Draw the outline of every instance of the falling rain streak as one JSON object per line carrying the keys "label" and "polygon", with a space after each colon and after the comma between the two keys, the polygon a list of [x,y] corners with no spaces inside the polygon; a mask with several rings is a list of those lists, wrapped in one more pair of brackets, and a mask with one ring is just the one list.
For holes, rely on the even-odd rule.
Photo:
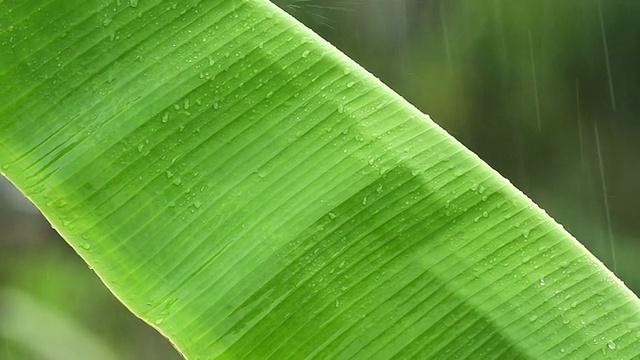
{"label": "falling rain streak", "polygon": [[600,0],[598,0],[597,3],[598,7],[598,11],[601,33],[603,44],[605,58],[610,97],[613,111],[616,111],[616,103],[612,77],[611,70],[610,59],[609,55],[607,38],[604,23],[602,9]]}
{"label": "falling rain streak", "polygon": [[532,38],[531,29],[529,29],[528,34],[529,45],[532,70],[532,74],[534,89],[534,96],[536,111],[537,123],[537,127],[539,133],[541,130],[541,121],[540,110],[539,97],[537,79],[536,68],[534,58],[533,45]]}
{"label": "falling rain streak", "polygon": [[314,27],[306,21],[304,21],[304,13],[310,16],[306,18],[310,19],[314,24],[318,24],[334,31],[336,30],[336,25],[335,12],[346,11],[353,11],[356,6],[357,6],[363,3],[357,0],[353,1],[340,0],[338,1],[320,2],[316,0],[274,0],[273,2],[294,16],[297,17],[301,16],[303,22],[307,23],[308,26]]}
{"label": "falling rain streak", "polygon": [[594,124],[594,128],[599,167],[603,198],[606,216],[608,235],[609,239],[609,243],[612,259],[612,264],[613,272],[617,274],[617,261],[611,222],[610,210],[607,193],[607,189],[604,172],[602,154],[600,142],[599,131],[597,125],[598,124]]}
{"label": "falling rain streak", "polygon": [[444,6],[445,1],[439,1],[439,14],[441,23],[446,54],[448,65],[449,70],[451,73],[453,65],[450,40],[448,31],[447,27],[445,11]]}

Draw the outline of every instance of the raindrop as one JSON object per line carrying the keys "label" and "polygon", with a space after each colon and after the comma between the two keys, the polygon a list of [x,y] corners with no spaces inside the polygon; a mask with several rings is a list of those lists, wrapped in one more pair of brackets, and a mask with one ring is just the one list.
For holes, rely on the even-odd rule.
{"label": "raindrop", "polygon": [[355,82],[348,82],[346,85],[347,88],[352,88],[355,84]]}
{"label": "raindrop", "polygon": [[258,177],[262,179],[266,178],[269,172],[270,171],[266,168],[261,168],[263,169],[259,169],[257,172]]}
{"label": "raindrop", "polygon": [[341,114],[344,113],[344,105],[340,104],[341,105],[338,105],[337,109],[339,114],[340,112]]}
{"label": "raindrop", "polygon": [[173,182],[173,184],[177,186],[181,184],[182,182],[183,181],[179,178],[176,178]]}
{"label": "raindrop", "polygon": [[390,167],[384,166],[379,169],[379,174],[384,176],[385,175],[390,172],[392,168]]}
{"label": "raindrop", "polygon": [[328,216],[331,220],[333,220],[337,218],[337,215],[335,213],[331,212],[330,213],[329,211]]}
{"label": "raindrop", "polygon": [[163,318],[160,318],[156,320],[155,323],[157,325],[158,325],[162,324],[164,320]]}
{"label": "raindrop", "polygon": [[365,196],[362,201],[362,205],[366,205],[368,201],[368,197],[366,196]]}
{"label": "raindrop", "polygon": [[309,50],[305,50],[302,54],[303,59],[304,58],[309,57],[307,56],[311,53],[310,52]]}
{"label": "raindrop", "polygon": [[546,284],[544,279],[540,279],[540,283],[539,281],[540,286],[545,286]]}
{"label": "raindrop", "polygon": [[167,123],[169,118],[169,113],[165,112],[162,116],[161,120],[163,123]]}
{"label": "raindrop", "polygon": [[267,93],[266,96],[267,99],[272,97],[274,93],[275,92],[271,91]]}
{"label": "raindrop", "polygon": [[529,318],[529,322],[535,322],[538,318],[538,316],[536,315],[531,315]]}
{"label": "raindrop", "polygon": [[607,343],[607,347],[612,350],[617,348],[617,347],[616,343],[612,340],[611,340]]}
{"label": "raindrop", "polygon": [[91,244],[87,243],[84,243],[80,245],[81,248],[85,250],[89,250],[91,248]]}
{"label": "raindrop", "polygon": [[485,219],[486,218],[489,216],[489,213],[486,211],[484,211],[482,215]]}
{"label": "raindrop", "polygon": [[570,305],[571,308],[576,308],[577,306],[577,302],[572,302]]}

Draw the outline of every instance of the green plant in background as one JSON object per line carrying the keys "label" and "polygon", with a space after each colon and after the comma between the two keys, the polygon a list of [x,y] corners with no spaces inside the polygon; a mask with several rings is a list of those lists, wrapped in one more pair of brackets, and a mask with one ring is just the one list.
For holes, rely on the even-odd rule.
{"label": "green plant in background", "polygon": [[[79,360],[86,359],[86,354],[91,354],[92,358],[103,360],[115,360],[119,358],[106,346],[98,339],[94,338],[92,334],[77,324],[26,294],[13,290],[1,289],[0,294],[0,317],[3,323],[0,329],[0,336],[19,344],[23,348],[28,350],[23,358],[29,358],[34,355],[41,359],[60,359]],[[56,332],[47,331],[47,327],[42,324],[53,323],[58,325]],[[10,357],[3,354],[3,359],[10,359]]]}
{"label": "green plant in background", "polygon": [[0,161],[3,173],[26,194],[129,309],[163,333],[187,358],[301,358],[477,357],[534,358],[609,356],[630,359],[639,355],[639,300],[565,231],[512,186],[422,114],[358,66],[268,2],[247,0],[203,1],[62,1],[2,2],[0,43],[6,51],[0,57]]}

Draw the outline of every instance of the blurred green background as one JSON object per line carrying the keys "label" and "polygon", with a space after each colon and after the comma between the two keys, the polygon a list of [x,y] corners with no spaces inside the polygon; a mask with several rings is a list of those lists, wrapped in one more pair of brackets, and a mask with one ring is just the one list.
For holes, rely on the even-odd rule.
{"label": "blurred green background", "polygon": [[[342,50],[435,120],[528,195],[621,277],[637,295],[640,289],[640,203],[640,1],[554,0],[282,0],[274,1]],[[28,202],[5,180],[0,178],[0,359],[180,359],[167,341],[126,310]]]}

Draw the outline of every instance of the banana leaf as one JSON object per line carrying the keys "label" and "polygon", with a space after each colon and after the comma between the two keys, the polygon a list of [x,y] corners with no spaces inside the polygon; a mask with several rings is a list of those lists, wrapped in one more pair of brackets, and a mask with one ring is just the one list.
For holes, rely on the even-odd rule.
{"label": "banana leaf", "polygon": [[158,0],[3,0],[0,9],[0,169],[38,208],[124,305],[163,334],[189,359],[386,358],[574,358],[605,357],[629,359],[640,357],[640,300],[565,230],[502,177],[413,106],[343,54],[267,0],[162,1]]}

